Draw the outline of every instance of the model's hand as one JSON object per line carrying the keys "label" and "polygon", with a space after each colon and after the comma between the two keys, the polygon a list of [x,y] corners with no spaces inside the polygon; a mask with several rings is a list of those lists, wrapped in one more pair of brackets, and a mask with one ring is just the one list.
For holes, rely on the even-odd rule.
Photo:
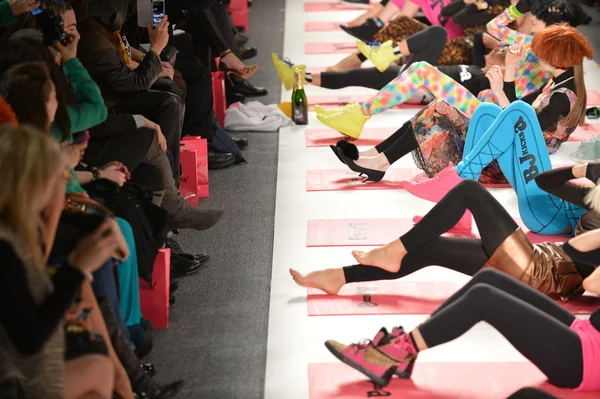
{"label": "model's hand", "polygon": [[8,0],[8,3],[14,16],[17,16],[30,11],[40,6],[40,0]]}
{"label": "model's hand", "polygon": [[505,63],[506,67],[514,67],[519,64],[523,57],[524,53],[524,48],[522,44],[517,43],[510,45],[506,52],[505,59]]}
{"label": "model's hand", "polygon": [[486,74],[486,78],[487,77],[490,83],[490,87],[493,92],[497,97],[500,93],[504,94],[504,75],[501,68],[497,66],[493,66]]}

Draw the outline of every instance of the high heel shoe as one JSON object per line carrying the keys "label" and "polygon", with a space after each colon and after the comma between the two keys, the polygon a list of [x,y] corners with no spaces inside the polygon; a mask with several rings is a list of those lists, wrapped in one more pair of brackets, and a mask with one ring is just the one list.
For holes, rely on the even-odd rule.
{"label": "high heel shoe", "polygon": [[385,174],[385,171],[380,171],[372,169],[362,167],[356,164],[353,160],[349,158],[344,155],[342,155],[345,162],[348,167],[352,170],[361,174],[358,176],[366,175],[367,177],[361,182],[365,183],[369,181],[373,182],[377,182],[381,181]]}
{"label": "high heel shoe", "polygon": [[[246,66],[242,69],[238,69],[230,68],[225,65],[225,68],[226,76],[233,75],[234,75],[243,79],[248,79],[252,77],[258,70],[259,69],[259,65],[257,64],[253,64],[255,65]],[[225,63],[221,63],[222,66]]]}

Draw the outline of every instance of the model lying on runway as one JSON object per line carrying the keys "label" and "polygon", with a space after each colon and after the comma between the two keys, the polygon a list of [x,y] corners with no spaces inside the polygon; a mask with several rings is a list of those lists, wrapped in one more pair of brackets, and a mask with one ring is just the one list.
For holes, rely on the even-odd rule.
{"label": "model lying on runway", "polygon": [[[472,276],[486,266],[494,268],[524,282],[540,292],[567,301],[582,294],[584,285],[593,278],[599,278],[599,273],[592,277],[595,267],[573,262],[569,255],[570,245],[550,242],[532,245],[527,237],[500,203],[480,184],[472,180],[465,180],[452,189],[422,220],[400,238],[382,247],[367,252],[359,251],[351,252],[359,264],[342,268],[321,270],[303,275],[290,268],[290,272],[297,284],[306,287],[317,288],[329,294],[336,295],[344,284],[356,282],[398,279],[432,265],[440,266]],[[600,215],[592,211],[583,213],[583,207],[590,209],[585,199],[593,189],[572,184],[569,180],[584,177],[597,181],[600,177],[600,162],[553,170],[538,177],[539,184],[553,194],[554,202],[578,211],[581,216],[576,224],[576,235],[600,228]],[[468,210],[472,213],[481,238],[463,238],[443,237],[442,235],[450,231]],[[599,286],[594,292],[600,294]]]}
{"label": "model lying on runway", "polygon": [[[513,278],[495,270],[488,269],[477,273],[473,279],[446,301],[424,322],[409,333],[396,326],[390,333],[383,327],[373,339],[347,346],[331,339],[324,344],[340,360],[364,374],[380,386],[386,386],[394,375],[404,378],[410,378],[412,369],[419,352],[451,341],[461,336],[481,321],[485,321],[499,332],[524,356],[537,366],[555,386],[581,391],[600,391],[600,310],[596,310],[588,320],[579,319],[552,300]],[[569,252],[575,256],[582,255],[582,259],[594,258],[594,263],[600,263],[599,249],[589,252],[581,252],[576,248],[593,246],[597,249],[600,230],[573,239]],[[600,274],[596,272],[596,281],[589,283],[597,286]]]}
{"label": "model lying on runway", "polygon": [[[366,180],[378,181],[383,178],[387,169],[396,161],[411,151],[419,168],[425,171],[429,177],[433,177],[452,164],[456,165],[464,159],[460,167],[461,176],[477,179],[483,183],[501,183],[507,180],[516,188],[520,201],[525,201],[536,188],[532,180],[535,175],[551,168],[548,153],[553,154],[575,129],[585,112],[586,94],[582,68],[583,59],[593,54],[588,40],[573,28],[565,25],[553,25],[536,34],[531,47],[550,61],[542,61],[542,68],[556,76],[540,90],[523,98],[528,103],[517,101],[504,110],[493,104],[481,104],[472,120],[445,101],[435,101],[402,126],[399,130],[374,148],[361,152],[353,144],[342,141],[332,148],[336,154],[350,169],[368,175]],[[522,55],[522,49],[512,45],[506,56],[507,70],[503,80],[502,71],[492,69],[487,75],[495,94],[502,99],[502,107],[515,100],[514,67]],[[529,184],[524,188],[512,184],[521,179],[516,174],[513,156],[506,155],[511,149],[523,147],[530,154],[519,165],[527,175],[522,176]],[[527,225],[532,231],[544,234],[559,234],[563,231],[547,232],[532,223]],[[516,126],[521,117],[528,122]],[[500,134],[507,131],[515,131],[515,135]],[[458,178],[455,170],[453,183]],[[495,159],[504,166],[498,166]]]}
{"label": "model lying on runway", "polygon": [[[431,90],[433,95],[444,99],[452,106],[469,116],[480,103],[475,95],[455,81],[446,76],[444,81],[437,81],[442,74],[429,68],[425,69],[417,63],[411,66],[407,71],[391,81],[372,98],[363,104],[354,103],[346,106],[340,110],[333,110],[321,109],[317,111],[317,118],[325,125],[339,131],[344,135],[351,138],[359,138],[364,125],[372,116],[402,103],[412,96],[412,92],[417,88],[425,87]],[[529,94],[542,86],[548,79],[548,71],[544,70],[534,52],[526,46],[522,58],[518,60],[516,68],[516,79],[517,97]],[[488,24],[488,31],[507,44],[513,44],[517,43],[528,45],[532,40],[531,36],[523,35],[506,27],[510,22],[522,15],[522,10],[527,10],[528,5],[522,0],[516,6],[511,6]],[[537,12],[541,19],[537,19],[533,31],[537,32],[552,24],[573,19],[569,14],[545,10],[541,10]],[[488,101],[494,101],[494,97],[484,93],[481,98]],[[421,76],[415,80],[412,75]]]}

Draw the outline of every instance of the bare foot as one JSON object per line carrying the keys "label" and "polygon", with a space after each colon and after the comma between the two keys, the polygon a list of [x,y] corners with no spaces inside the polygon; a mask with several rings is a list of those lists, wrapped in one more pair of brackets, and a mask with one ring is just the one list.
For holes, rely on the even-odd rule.
{"label": "bare foot", "polygon": [[382,247],[366,252],[356,250],[351,253],[357,261],[362,265],[378,267],[389,272],[395,273],[399,270],[403,258],[407,252],[401,241],[398,239]]}
{"label": "bare foot", "polygon": [[377,156],[379,153],[375,147],[365,151],[359,152],[359,156],[362,157],[366,158],[373,157]]}
{"label": "bare foot", "polygon": [[356,54],[353,54],[343,59],[335,65],[326,69],[327,72],[343,72],[351,70],[360,68],[362,63]]}
{"label": "bare foot", "polygon": [[342,286],[346,284],[344,274],[342,268],[332,269],[327,269],[313,272],[306,274],[302,274],[295,270],[290,268],[289,271],[291,276],[298,285],[308,288],[316,288],[325,292],[330,295],[337,295]]}

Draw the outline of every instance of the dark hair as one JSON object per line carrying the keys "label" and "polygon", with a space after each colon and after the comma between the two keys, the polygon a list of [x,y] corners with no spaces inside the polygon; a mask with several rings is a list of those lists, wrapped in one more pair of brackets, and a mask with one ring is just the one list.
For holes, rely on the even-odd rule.
{"label": "dark hair", "polygon": [[42,62],[24,62],[16,65],[3,74],[0,78],[0,95],[5,98],[12,108],[21,124],[29,124],[45,132],[49,133],[49,116],[47,115],[46,106],[51,90],[51,79],[46,65]]}
{"label": "dark hair", "polygon": [[0,54],[0,76],[17,64],[24,62],[28,62],[43,61],[42,57],[37,52],[35,48],[19,40],[10,39],[8,40],[0,40],[0,47],[3,51]]}
{"label": "dark hair", "polygon": [[57,64],[52,54],[46,45],[42,41],[31,38],[22,38],[21,41],[34,48],[48,68],[52,80],[56,89],[56,94],[58,102],[58,106],[54,122],[63,132],[63,141],[71,135],[71,124],[67,109],[68,106],[77,106],[79,103],[73,89],[61,69]]}

